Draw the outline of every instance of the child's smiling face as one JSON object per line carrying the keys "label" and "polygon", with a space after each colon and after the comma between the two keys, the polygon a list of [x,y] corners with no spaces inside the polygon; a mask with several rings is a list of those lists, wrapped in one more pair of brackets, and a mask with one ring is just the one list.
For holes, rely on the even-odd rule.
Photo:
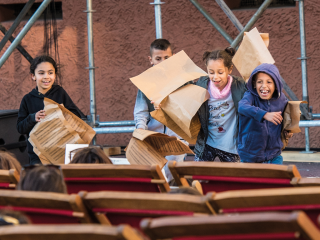
{"label": "child's smiling face", "polygon": [[228,79],[227,78],[230,73],[231,75],[232,70],[232,66],[229,70],[224,64],[224,61],[221,59],[217,59],[219,60],[209,60],[207,64],[207,68],[208,74],[210,79],[219,90],[222,91],[227,84],[228,83]]}
{"label": "child's smiling face", "polygon": [[173,55],[171,48],[172,47],[168,47],[166,50],[154,49],[152,51],[152,56],[150,56],[148,57],[151,64],[152,65],[156,65],[167,59]]}
{"label": "child's smiling face", "polygon": [[54,66],[51,63],[47,62],[43,62],[39,64],[38,64],[35,70],[35,74],[32,74],[32,79],[36,81],[38,89],[39,92],[43,94],[50,90],[54,82],[56,77],[55,70]]}
{"label": "child's smiling face", "polygon": [[274,81],[268,74],[262,73],[258,73],[256,77],[255,83],[255,87],[260,98],[266,100],[267,100],[271,99],[276,88],[275,85]]}

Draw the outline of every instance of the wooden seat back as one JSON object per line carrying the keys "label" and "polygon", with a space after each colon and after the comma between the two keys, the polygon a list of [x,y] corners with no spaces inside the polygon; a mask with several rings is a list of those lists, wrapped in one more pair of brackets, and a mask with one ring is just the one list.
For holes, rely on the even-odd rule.
{"label": "wooden seat back", "polygon": [[263,213],[245,214],[230,216],[218,216],[196,217],[169,217],[153,219],[144,219],[141,223],[141,227],[145,234],[149,236],[151,240],[159,239],[188,240],[207,240],[211,239],[218,240],[237,240],[260,239],[268,240],[291,239],[303,239],[307,240],[316,239],[320,239],[320,232],[308,218],[304,212],[295,212],[291,213]]}
{"label": "wooden seat back", "polygon": [[210,203],[217,212],[229,214],[230,213],[257,212],[280,211],[296,211],[301,210],[305,212],[313,222],[317,225],[317,219],[320,213],[320,187],[306,187],[304,188],[285,188],[271,189],[249,190],[230,191],[218,193],[212,196],[208,192],[208,198]]}
{"label": "wooden seat back", "polygon": [[2,226],[0,229],[0,239],[3,240],[44,240],[42,239],[51,240],[68,240],[72,239],[81,240],[86,240],[90,239],[99,240],[143,240],[143,237],[136,231],[129,226],[124,225],[120,226],[105,226],[89,224],[83,224],[81,225],[74,225],[71,227],[67,225],[28,225],[6,226]]}
{"label": "wooden seat back", "polygon": [[269,188],[290,187],[292,180],[300,178],[300,175],[295,165],[286,166],[282,165],[247,163],[236,163],[214,162],[181,162],[169,161],[169,168],[176,182],[180,186],[189,186],[187,179],[200,180],[204,195],[208,192],[219,192],[231,190],[252,189]]}
{"label": "wooden seat back", "polygon": [[92,222],[91,218],[89,217],[80,197],[80,196],[73,194],[70,195],[61,193],[42,192],[26,191],[18,191],[0,190],[0,209],[9,209],[22,212],[26,214],[34,224],[44,224],[57,223],[61,224],[68,223],[88,223]]}
{"label": "wooden seat back", "polygon": [[[175,216],[191,216],[197,214],[215,214],[215,213],[208,202],[207,196],[199,196],[183,194],[151,193],[123,192],[110,192],[88,192],[90,193],[81,192],[82,199],[89,212],[91,212],[96,215],[97,219],[103,224],[106,222],[114,225],[123,224],[127,224],[138,228],[141,220],[146,217]],[[106,218],[102,217],[103,214]]]}
{"label": "wooden seat back", "polygon": [[67,187],[69,193],[77,193],[81,191],[121,191],[144,192],[166,192],[170,191],[169,185],[166,181],[158,165],[151,166],[139,165],[123,165],[101,164],[70,164],[61,166]]}
{"label": "wooden seat back", "polygon": [[12,189],[12,190],[16,188],[17,183],[19,182],[20,176],[16,169],[11,169],[9,170],[0,170],[0,189]]}

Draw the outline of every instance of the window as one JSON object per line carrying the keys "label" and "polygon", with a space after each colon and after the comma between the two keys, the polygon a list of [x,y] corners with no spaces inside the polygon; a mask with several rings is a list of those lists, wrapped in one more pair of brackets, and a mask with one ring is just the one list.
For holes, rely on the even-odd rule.
{"label": "window", "polygon": [[[259,8],[264,1],[265,0],[225,0],[225,2],[229,7],[231,9],[244,9]],[[269,6],[270,7],[294,7],[296,6],[295,1],[296,0],[273,0]]]}
{"label": "window", "polygon": [[[14,21],[19,14],[22,10],[25,5],[25,3],[21,3],[23,4],[0,4],[0,22],[9,21]],[[25,16],[23,20],[29,20],[32,15],[33,15],[40,5],[42,3],[34,3],[28,12]],[[62,19],[62,2],[53,2],[55,3],[56,15],[56,19]],[[42,14],[39,18],[39,20],[43,19],[44,13],[42,13]]]}

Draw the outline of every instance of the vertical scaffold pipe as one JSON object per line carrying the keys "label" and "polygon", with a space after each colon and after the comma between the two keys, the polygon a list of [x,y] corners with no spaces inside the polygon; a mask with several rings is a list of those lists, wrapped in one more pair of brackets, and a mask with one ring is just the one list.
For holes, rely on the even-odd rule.
{"label": "vertical scaffold pipe", "polygon": [[155,5],[154,6],[155,14],[155,20],[156,34],[156,38],[158,39],[163,38],[162,33],[162,25],[161,8],[161,4],[163,4],[165,3],[160,1],[162,0],[154,0],[154,2],[149,4]]}
{"label": "vertical scaffold pipe", "polygon": [[[301,63],[302,81],[302,88],[303,100],[308,102],[309,103],[308,89],[307,68],[307,64],[306,47],[305,26],[304,2],[304,1],[305,0],[295,0],[299,2],[299,15],[300,35],[301,53],[301,57],[298,59],[301,59]],[[305,129],[305,144],[306,146],[305,153],[314,153],[310,151],[309,133],[309,129],[307,126]],[[309,112],[309,104],[307,104],[307,108]]]}
{"label": "vertical scaffold pipe", "polygon": [[[88,48],[89,68],[88,66],[89,71],[90,99],[90,123],[92,127],[95,127],[96,123],[96,109],[95,88],[95,73],[94,58],[93,37],[93,28],[92,17],[92,13],[95,12],[92,8],[92,0],[87,0],[87,10],[85,11],[87,14],[87,21],[88,41]],[[94,138],[93,140],[93,144],[96,144],[96,139]]]}

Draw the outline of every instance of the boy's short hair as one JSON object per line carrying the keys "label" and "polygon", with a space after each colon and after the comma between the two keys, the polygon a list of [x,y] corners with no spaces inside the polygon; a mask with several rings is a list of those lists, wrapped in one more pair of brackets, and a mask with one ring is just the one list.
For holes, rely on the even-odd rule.
{"label": "boy's short hair", "polygon": [[151,57],[153,53],[153,49],[163,50],[164,51],[168,49],[169,48],[170,48],[172,52],[171,44],[168,40],[164,39],[157,39],[153,41],[150,46],[150,55]]}

